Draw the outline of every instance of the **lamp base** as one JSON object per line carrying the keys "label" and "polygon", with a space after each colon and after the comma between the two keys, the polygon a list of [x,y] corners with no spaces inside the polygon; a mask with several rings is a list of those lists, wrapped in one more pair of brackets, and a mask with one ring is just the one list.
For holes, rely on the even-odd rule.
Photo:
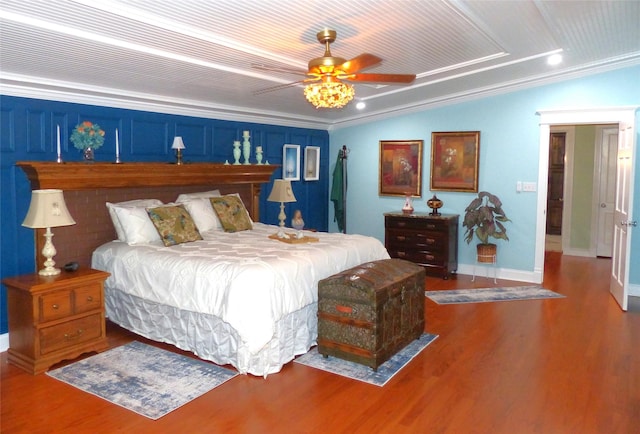
{"label": "lamp base", "polygon": [[51,267],[47,267],[40,270],[39,270],[38,274],[42,276],[52,276],[57,275],[61,273],[61,271],[59,268]]}

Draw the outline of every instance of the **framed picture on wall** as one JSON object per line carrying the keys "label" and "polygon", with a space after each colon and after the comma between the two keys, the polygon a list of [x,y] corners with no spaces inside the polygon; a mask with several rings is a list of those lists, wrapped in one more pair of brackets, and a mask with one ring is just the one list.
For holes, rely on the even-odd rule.
{"label": "framed picture on wall", "polygon": [[432,132],[431,171],[430,190],[437,191],[478,192],[479,147],[480,143],[480,131],[469,131],[465,132]]}
{"label": "framed picture on wall", "polygon": [[320,154],[320,147],[312,146],[305,147],[304,166],[304,180],[309,181],[319,180]]}
{"label": "framed picture on wall", "polygon": [[422,181],[422,164],[423,140],[409,140],[405,141],[393,140],[387,141],[380,141],[379,186],[379,195],[388,196],[404,196],[409,195],[415,197],[421,197]]}
{"label": "framed picture on wall", "polygon": [[282,169],[283,171],[282,178],[286,180],[295,181],[300,180],[300,145],[286,144],[283,147],[283,165]]}

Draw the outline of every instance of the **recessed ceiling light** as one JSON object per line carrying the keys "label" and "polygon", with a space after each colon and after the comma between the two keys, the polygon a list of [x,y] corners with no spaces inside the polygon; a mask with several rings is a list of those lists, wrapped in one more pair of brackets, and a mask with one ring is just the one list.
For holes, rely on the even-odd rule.
{"label": "recessed ceiling light", "polygon": [[562,55],[558,54],[553,54],[547,58],[547,63],[550,65],[556,65],[562,62]]}
{"label": "recessed ceiling light", "polygon": [[367,105],[363,102],[361,101],[357,103],[356,106],[357,109],[360,110],[364,109],[366,106]]}

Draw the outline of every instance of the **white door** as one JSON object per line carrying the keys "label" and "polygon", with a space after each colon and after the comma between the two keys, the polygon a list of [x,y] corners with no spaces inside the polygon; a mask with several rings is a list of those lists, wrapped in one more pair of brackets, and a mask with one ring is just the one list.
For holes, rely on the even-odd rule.
{"label": "white door", "polygon": [[616,196],[614,215],[614,232],[612,265],[610,285],[610,291],[622,309],[627,311],[628,293],[628,277],[630,236],[629,232],[633,224],[630,220],[631,203],[633,191],[632,177],[633,173],[633,127],[629,124],[622,122],[620,126],[617,159]]}
{"label": "white door", "polygon": [[618,140],[618,128],[602,128],[598,177],[597,181],[598,189],[597,236],[596,255],[600,257],[612,257],[614,226],[614,210],[616,187],[616,175]]}

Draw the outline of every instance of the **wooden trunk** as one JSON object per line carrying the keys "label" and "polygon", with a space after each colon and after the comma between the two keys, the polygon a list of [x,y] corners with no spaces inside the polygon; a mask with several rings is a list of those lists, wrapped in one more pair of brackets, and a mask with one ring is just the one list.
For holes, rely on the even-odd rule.
{"label": "wooden trunk", "polygon": [[413,340],[419,338],[424,331],[425,322],[424,307],[424,294],[425,272],[424,268],[406,260],[398,259],[386,259],[365,263],[322,280],[318,283],[318,352],[326,357],[330,355],[371,367],[375,370],[383,363]]}

